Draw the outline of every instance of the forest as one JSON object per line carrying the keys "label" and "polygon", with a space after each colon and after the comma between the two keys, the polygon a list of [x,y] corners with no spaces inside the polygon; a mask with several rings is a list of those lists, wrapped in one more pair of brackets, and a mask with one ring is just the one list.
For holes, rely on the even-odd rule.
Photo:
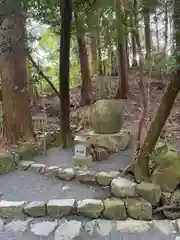
{"label": "forest", "polygon": [[[0,5],[1,12],[0,25],[0,69],[2,97],[2,132],[1,143],[2,147],[15,144],[21,141],[27,142],[36,138],[33,127],[32,110],[43,110],[52,111],[50,115],[56,114],[60,130],[59,136],[63,149],[72,145],[74,127],[71,123],[76,120],[75,127],[77,131],[89,124],[87,120],[81,120],[86,118],[86,110],[99,99],[113,99],[128,102],[132,110],[127,117],[130,126],[132,121],[136,122],[133,130],[137,138],[137,146],[135,160],[132,167],[137,180],[143,180],[149,178],[149,165],[150,157],[160,137],[171,141],[175,130],[175,140],[173,144],[178,146],[178,95],[180,88],[179,54],[180,40],[180,6],[178,0],[114,0],[27,0],[1,0]],[[176,107],[174,115],[170,118],[171,122],[165,125],[173,107]],[[48,99],[52,99],[53,104],[46,110]],[[170,126],[176,128],[171,131],[170,135],[166,134]],[[128,167],[125,171],[129,171]]]}

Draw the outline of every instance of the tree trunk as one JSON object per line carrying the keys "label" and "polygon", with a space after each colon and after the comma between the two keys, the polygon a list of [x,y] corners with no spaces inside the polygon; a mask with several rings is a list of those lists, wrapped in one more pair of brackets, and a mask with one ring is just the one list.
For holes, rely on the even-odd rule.
{"label": "tree trunk", "polygon": [[91,104],[92,100],[92,85],[90,75],[89,64],[87,51],[86,44],[84,37],[81,33],[81,36],[77,36],[78,48],[80,62],[81,72],[82,83],[81,92],[81,102],[80,100],[81,105],[84,105]]}
{"label": "tree trunk", "polygon": [[137,67],[138,63],[137,65],[137,59],[136,58],[137,54],[136,45],[136,41],[134,36],[132,32],[131,34],[132,48],[132,67]]}
{"label": "tree trunk", "polygon": [[118,62],[119,70],[119,78],[120,78],[119,82],[119,86],[116,94],[116,98],[125,99],[129,98],[128,97],[129,88],[128,83],[127,61],[126,51],[125,38],[125,34],[124,27],[122,19],[123,8],[122,5],[121,0],[116,0],[116,22],[117,40],[117,48],[119,63]]}
{"label": "tree trunk", "polygon": [[100,76],[103,75],[103,69],[102,56],[101,49],[101,45],[100,34],[101,36],[100,31],[101,33],[100,26],[100,13],[98,13],[98,19],[97,34],[97,43],[98,59],[98,64],[99,74]]}
{"label": "tree trunk", "polygon": [[149,176],[148,166],[149,162],[149,154],[151,154],[154,148],[162,130],[170,113],[176,98],[179,92],[180,88],[180,68],[178,67],[180,63],[180,57],[179,53],[180,49],[180,17],[179,19],[180,13],[180,6],[179,1],[175,0],[174,7],[174,14],[173,18],[174,22],[174,32],[175,30],[174,36],[176,44],[176,48],[175,52],[176,56],[176,61],[177,69],[175,73],[173,74],[172,79],[168,86],[166,91],[163,96],[161,103],[153,120],[147,133],[146,137],[137,157],[137,159],[135,165],[135,176],[137,181],[147,179]]}
{"label": "tree trunk", "polygon": [[156,28],[155,26],[156,30],[156,39],[157,53],[161,52],[160,51],[159,40],[159,35],[158,22],[158,17],[156,12],[154,17],[155,23]]}
{"label": "tree trunk", "polygon": [[167,48],[168,42],[168,1],[165,1],[165,16],[164,20],[165,24],[164,37],[164,46],[163,53],[165,57],[166,55]]}
{"label": "tree trunk", "polygon": [[70,130],[70,123],[69,116],[70,106],[69,85],[69,73],[70,59],[69,61],[70,53],[70,42],[71,32],[72,10],[72,0],[63,0],[61,6],[61,32],[60,37],[61,35],[60,48],[60,76],[59,83],[61,100],[60,102],[61,112],[60,117],[61,115],[60,127],[61,133],[62,147],[65,148],[69,147],[71,144],[71,139],[72,141]]}
{"label": "tree trunk", "polygon": [[23,140],[27,141],[33,138],[33,134],[32,119],[30,111],[30,101],[28,93],[27,78],[26,66],[25,45],[25,20],[21,12],[20,6],[18,10],[14,15],[9,15],[5,17],[1,24],[0,29],[0,33],[1,37],[0,42],[0,72],[2,83],[2,90],[3,106],[4,118],[3,135],[9,143],[15,143],[18,141]]}
{"label": "tree trunk", "polygon": [[90,48],[91,52],[91,75],[92,77],[97,74],[98,66],[97,50],[97,46],[96,31],[93,29],[91,29],[90,38],[91,44]]}
{"label": "tree trunk", "polygon": [[151,36],[150,21],[150,14],[148,10],[146,9],[144,12],[144,16],[145,32],[145,40],[146,56],[146,60],[150,60],[151,58]]}

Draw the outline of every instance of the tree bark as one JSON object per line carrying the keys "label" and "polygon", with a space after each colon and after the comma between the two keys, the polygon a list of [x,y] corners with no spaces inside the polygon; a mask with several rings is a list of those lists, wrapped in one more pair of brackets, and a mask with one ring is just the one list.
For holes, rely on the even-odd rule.
{"label": "tree bark", "polygon": [[157,13],[155,13],[154,20],[155,20],[156,32],[156,40],[157,44],[156,42],[157,48],[157,53],[161,52],[160,51],[159,40],[159,35],[158,22],[158,18]]}
{"label": "tree bark", "polygon": [[162,130],[170,113],[176,98],[179,92],[180,88],[180,67],[179,69],[180,61],[180,57],[179,53],[180,49],[180,17],[179,19],[180,13],[180,5],[178,0],[174,0],[174,14],[173,18],[174,24],[174,36],[176,44],[175,55],[176,59],[177,69],[175,73],[173,74],[172,79],[167,88],[165,92],[161,101],[161,103],[157,110],[157,112],[151,124],[141,149],[140,149],[135,165],[135,176],[137,181],[147,179],[149,176],[148,166],[149,162],[149,156],[152,152],[154,148]]}
{"label": "tree bark", "polygon": [[61,133],[62,147],[65,148],[69,147],[71,144],[72,136],[71,138],[70,127],[70,122],[69,118],[70,106],[69,85],[69,75],[70,59],[69,61],[70,55],[70,44],[71,32],[72,10],[72,0],[63,0],[61,3],[61,32],[60,37],[61,35],[60,44],[60,77],[59,84],[61,100],[60,103],[61,112],[60,117],[60,127]]}
{"label": "tree bark", "polygon": [[120,78],[119,82],[119,86],[116,94],[116,98],[125,99],[129,98],[128,97],[129,90],[128,81],[127,62],[126,50],[125,39],[125,35],[124,26],[122,20],[123,7],[122,6],[121,0],[116,0],[116,22],[117,40],[117,48],[119,63],[118,62],[119,70],[119,78]]}
{"label": "tree bark", "polygon": [[98,69],[98,65],[97,50],[97,44],[96,33],[95,29],[91,29],[90,38],[91,44],[90,42],[91,47],[90,45],[91,55],[91,75],[92,77],[97,74]]}
{"label": "tree bark", "polygon": [[151,58],[151,36],[150,21],[150,14],[147,8],[145,7],[144,13],[144,17],[145,31],[145,40],[146,56],[146,60],[150,60]]}
{"label": "tree bark", "polygon": [[167,48],[168,42],[168,22],[169,24],[168,19],[168,1],[165,1],[165,16],[164,20],[165,24],[164,22],[165,26],[164,35],[164,46],[163,53],[165,57],[166,55]]}
{"label": "tree bark", "polygon": [[90,75],[89,64],[87,51],[86,44],[84,37],[84,36],[80,35],[82,36],[77,36],[78,48],[80,62],[81,74],[82,81],[81,94],[81,102],[80,100],[81,105],[86,105],[91,103],[92,101],[92,85]]}
{"label": "tree bark", "polygon": [[3,136],[7,139],[8,143],[15,143],[18,141],[23,140],[27,141],[34,138],[33,134],[32,119],[30,111],[30,101],[28,93],[27,76],[26,67],[25,44],[25,19],[22,14],[20,6],[17,5],[17,12],[13,15],[8,14],[3,20],[0,27],[0,33],[1,37],[0,42],[0,72],[2,83],[3,113],[4,111],[3,128]]}

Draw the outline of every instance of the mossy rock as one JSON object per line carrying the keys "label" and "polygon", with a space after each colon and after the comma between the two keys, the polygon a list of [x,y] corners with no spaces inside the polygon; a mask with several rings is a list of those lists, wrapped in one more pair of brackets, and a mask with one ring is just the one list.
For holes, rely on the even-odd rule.
{"label": "mossy rock", "polygon": [[116,133],[120,131],[122,127],[124,118],[124,105],[121,101],[115,100],[114,100],[103,99],[98,101],[92,106],[90,116],[90,121],[92,125],[93,130],[97,133],[102,134],[107,134]]}
{"label": "mossy rock", "polygon": [[20,144],[19,149],[19,151],[20,159],[25,160],[32,159],[32,157],[36,154],[38,150],[36,142],[32,141],[28,142],[25,142]]}
{"label": "mossy rock", "polygon": [[7,152],[3,151],[5,152],[0,152],[0,174],[8,173],[16,169],[17,167],[17,166],[12,153],[8,152]]}

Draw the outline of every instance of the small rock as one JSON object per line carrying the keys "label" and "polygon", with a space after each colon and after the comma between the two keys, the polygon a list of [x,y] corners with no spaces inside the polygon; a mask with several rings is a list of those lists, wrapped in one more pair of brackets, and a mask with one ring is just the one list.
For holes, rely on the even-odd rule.
{"label": "small rock", "polygon": [[61,217],[70,215],[71,211],[72,213],[75,207],[75,201],[76,203],[75,199],[62,199],[58,200],[59,199],[55,200],[50,200],[47,204],[47,215],[53,217]]}
{"label": "small rock", "polygon": [[28,221],[14,220],[13,221],[7,224],[5,228],[6,228],[7,231],[11,231],[15,233],[20,232],[25,232],[28,228],[29,221],[28,223]]}
{"label": "small rock", "polygon": [[136,233],[147,232],[150,228],[151,227],[149,223],[146,221],[135,220],[131,219],[128,219],[124,221],[117,221],[117,230],[122,232],[129,233],[129,232],[132,233]]}
{"label": "small rock", "polygon": [[173,222],[168,220],[153,220],[153,227],[157,229],[163,233],[167,235],[171,234],[176,233],[175,227]]}
{"label": "small rock", "polygon": [[152,205],[148,202],[145,200],[141,198],[131,198],[133,199],[129,199],[125,200],[125,202],[127,210],[128,215],[133,218],[139,220],[151,220],[152,218]]}
{"label": "small rock", "polygon": [[46,165],[42,164],[34,163],[36,164],[32,164],[29,168],[28,171],[30,171],[36,173],[44,173],[46,170]]}
{"label": "small rock", "polygon": [[31,165],[34,164],[34,161],[21,161],[19,165],[20,170],[28,170]]}
{"label": "small rock", "polygon": [[79,201],[78,200],[77,207],[77,212],[81,215],[86,216],[92,218],[98,218],[101,214],[104,209],[104,206],[102,201],[101,200],[93,199],[87,199]]}
{"label": "small rock", "polygon": [[10,217],[21,216],[23,212],[23,208],[26,203],[27,202],[22,201],[16,202],[2,200],[1,202],[0,200],[0,216],[3,217]]}
{"label": "small rock", "polygon": [[136,186],[136,190],[137,194],[143,198],[148,201],[153,205],[156,205],[160,200],[161,195],[161,191],[160,186],[155,184],[146,182],[143,182],[137,185]]}
{"label": "small rock", "polygon": [[96,183],[96,179],[97,173],[98,172],[85,170],[83,171],[78,171],[76,177],[80,182],[85,183],[89,183],[93,184],[91,183]]}
{"label": "small rock", "polygon": [[85,230],[88,234],[93,235],[96,231],[99,235],[104,236],[109,236],[109,235],[114,228],[115,230],[115,224],[111,221],[107,220],[103,220],[99,219],[98,220],[94,220],[87,222],[85,226]]}
{"label": "small rock", "polygon": [[59,226],[55,232],[54,240],[72,240],[79,236],[81,230],[82,224],[80,221],[72,220],[68,222],[66,222],[64,223]]}
{"label": "small rock", "polygon": [[127,216],[125,205],[123,200],[117,199],[108,199],[104,200],[104,209],[103,213],[104,217],[109,219],[124,220],[128,217]]}
{"label": "small rock", "polygon": [[72,188],[69,186],[63,186],[62,189],[63,191],[67,191],[68,190]]}
{"label": "small rock", "polygon": [[136,183],[128,180],[124,178],[119,177],[117,178],[112,180],[111,185],[111,190],[112,194],[116,197],[132,197],[137,196],[136,191]]}
{"label": "small rock", "polygon": [[112,180],[120,175],[120,172],[99,172],[97,175],[97,180],[98,184],[103,185],[101,186],[106,186],[110,185],[110,184]]}
{"label": "small rock", "polygon": [[34,201],[28,204],[24,207],[24,212],[30,216],[33,217],[42,217],[46,215],[46,206],[45,202],[41,201]]}
{"label": "small rock", "polygon": [[0,153],[0,174],[8,173],[15,170],[17,167],[16,162],[14,160],[13,154],[9,152],[3,151],[1,152]]}
{"label": "small rock", "polygon": [[38,236],[47,237],[54,231],[57,226],[57,222],[43,221],[45,222],[40,222],[32,225],[31,230],[32,233],[34,233],[34,235]]}
{"label": "small rock", "polygon": [[51,167],[47,167],[45,172],[44,173],[45,176],[52,177],[52,178],[57,176],[58,170],[60,167],[58,166],[49,166]]}
{"label": "small rock", "polygon": [[107,159],[109,154],[108,153],[105,149],[101,148],[97,148],[96,151],[96,161],[100,161],[105,160]]}
{"label": "small rock", "polygon": [[59,169],[57,173],[57,177],[60,179],[70,181],[74,178],[75,178],[75,170],[72,168],[68,168],[64,169]]}

